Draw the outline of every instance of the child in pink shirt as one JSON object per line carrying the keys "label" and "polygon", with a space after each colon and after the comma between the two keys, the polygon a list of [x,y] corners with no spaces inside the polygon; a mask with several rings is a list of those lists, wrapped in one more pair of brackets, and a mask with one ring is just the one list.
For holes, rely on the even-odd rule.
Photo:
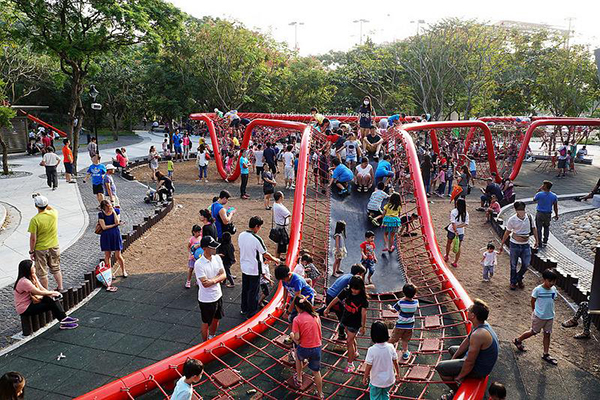
{"label": "child in pink shirt", "polygon": [[291,339],[298,345],[296,351],[296,373],[294,377],[294,383],[298,388],[302,388],[303,365],[304,361],[308,361],[308,368],[312,371],[318,394],[318,398],[323,398],[322,385],[322,377],[320,372],[321,362],[321,354],[322,336],[320,319],[309,300],[304,296],[299,294],[294,299],[294,305],[298,314],[292,323],[292,330]]}
{"label": "child in pink shirt", "polygon": [[192,235],[188,242],[188,251],[189,255],[188,264],[188,272],[187,279],[185,284],[185,288],[191,288],[191,280],[194,269],[196,259],[195,258],[194,253],[199,247],[202,235],[202,228],[198,225],[194,225],[192,229]]}

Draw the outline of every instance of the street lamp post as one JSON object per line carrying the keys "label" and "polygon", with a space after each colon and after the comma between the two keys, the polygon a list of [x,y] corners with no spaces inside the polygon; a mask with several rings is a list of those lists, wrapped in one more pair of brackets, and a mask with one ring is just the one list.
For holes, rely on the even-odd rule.
{"label": "street lamp post", "polygon": [[290,26],[294,26],[294,48],[297,52],[299,50],[298,41],[298,36],[297,38],[298,30],[298,25],[302,26],[305,24],[302,22],[294,21],[288,24]]}
{"label": "street lamp post", "polygon": [[96,103],[96,99],[100,92],[96,89],[95,85],[90,85],[90,90],[89,94],[92,99],[91,107],[93,111],[93,118],[94,132],[96,140],[96,144],[99,150],[99,145],[97,129],[96,116],[97,110],[101,110],[102,106],[100,103]]}
{"label": "street lamp post", "polygon": [[422,19],[414,21],[410,21],[411,25],[412,24],[416,23],[417,26],[416,31],[417,35],[419,35],[420,26],[421,24],[425,24],[425,20],[420,20]]}
{"label": "street lamp post", "polygon": [[353,23],[359,23],[359,33],[360,31],[359,38],[359,44],[362,45],[363,31],[363,23],[367,23],[371,22],[365,19],[360,19],[358,20],[354,20]]}

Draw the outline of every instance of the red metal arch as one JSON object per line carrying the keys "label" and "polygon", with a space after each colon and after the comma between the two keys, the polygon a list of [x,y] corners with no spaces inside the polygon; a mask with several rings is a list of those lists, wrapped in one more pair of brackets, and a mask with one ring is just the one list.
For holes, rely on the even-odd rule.
{"label": "red metal arch", "polygon": [[495,157],[493,141],[491,131],[488,125],[481,121],[477,120],[471,120],[467,121],[439,121],[405,125],[401,128],[407,132],[425,130],[431,130],[430,136],[435,151],[439,154],[439,146],[435,129],[460,128],[471,128],[466,140],[465,141],[465,148],[469,148],[468,147],[476,129],[479,128],[483,131],[486,142],[490,171],[496,174],[496,181],[500,183],[501,179],[498,173]]}
{"label": "red metal arch", "polygon": [[[96,400],[100,399],[115,400],[124,400],[141,395],[157,387],[157,384],[172,381],[180,377],[172,366],[181,365],[189,358],[197,359],[205,363],[212,361],[215,357],[228,352],[222,343],[226,343],[228,348],[236,348],[244,344],[240,337],[250,340],[268,328],[281,315],[284,299],[282,286],[279,285],[274,296],[267,306],[260,311],[255,316],[234,328],[216,337],[117,380],[103,386],[77,398],[81,400]],[[279,127],[299,130],[303,132],[301,143],[298,167],[298,186],[294,193],[294,201],[291,226],[289,251],[286,258],[286,262],[292,270],[297,262],[304,219],[304,208],[306,199],[308,174],[309,170],[308,166],[311,135],[311,128],[304,124],[271,120],[269,126]],[[203,120],[198,114],[197,119]]]}
{"label": "red metal arch", "polygon": [[[465,289],[446,265],[438,245],[423,181],[417,154],[412,138],[408,131],[415,130],[426,125],[435,125],[428,127],[447,128],[446,124],[442,122],[430,122],[432,123],[405,126],[400,132],[407,156],[411,176],[414,181],[415,198],[418,208],[418,213],[422,221],[421,227],[423,236],[426,242],[426,246],[433,265],[437,266],[436,271],[444,289],[450,289],[454,292],[453,301],[459,310],[465,310],[473,304]],[[461,385],[453,400],[478,400],[483,398],[487,385],[488,378],[480,379],[466,379]],[[476,121],[456,121],[460,123],[458,127],[466,127],[473,126],[489,130],[484,123]],[[466,312],[463,312],[463,318],[467,320]],[[468,324],[466,329],[470,331],[472,327]],[[486,126],[484,128],[480,124]]]}
{"label": "red metal arch", "polygon": [[531,123],[526,132],[524,141],[521,145],[519,153],[511,174],[509,179],[513,180],[517,177],[523,162],[530,141],[536,128],[543,126],[596,126],[600,126],[600,119],[572,118],[560,118],[538,119]]}

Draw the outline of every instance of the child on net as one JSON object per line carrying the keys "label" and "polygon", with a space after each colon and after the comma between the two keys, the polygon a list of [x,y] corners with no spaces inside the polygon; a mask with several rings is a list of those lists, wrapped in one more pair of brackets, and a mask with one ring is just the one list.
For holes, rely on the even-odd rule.
{"label": "child on net", "polygon": [[398,318],[393,331],[389,343],[394,344],[401,340],[402,355],[402,359],[406,361],[410,358],[411,353],[408,349],[409,342],[412,336],[415,320],[415,313],[417,312],[419,305],[419,301],[414,298],[417,291],[414,285],[409,283],[403,286],[403,290],[404,297],[392,306],[389,306],[390,310],[394,310],[398,312]]}

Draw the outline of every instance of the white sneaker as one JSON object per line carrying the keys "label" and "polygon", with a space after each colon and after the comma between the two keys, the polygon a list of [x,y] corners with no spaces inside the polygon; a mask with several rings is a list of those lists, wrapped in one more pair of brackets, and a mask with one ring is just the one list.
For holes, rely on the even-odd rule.
{"label": "white sneaker", "polygon": [[208,338],[208,340],[210,340],[214,338],[216,336],[214,335],[210,335],[209,333]]}
{"label": "white sneaker", "polygon": [[205,179],[204,182],[207,183],[209,182],[208,179]]}
{"label": "white sneaker", "polygon": [[196,182],[201,182],[201,180],[199,179],[197,179]]}

